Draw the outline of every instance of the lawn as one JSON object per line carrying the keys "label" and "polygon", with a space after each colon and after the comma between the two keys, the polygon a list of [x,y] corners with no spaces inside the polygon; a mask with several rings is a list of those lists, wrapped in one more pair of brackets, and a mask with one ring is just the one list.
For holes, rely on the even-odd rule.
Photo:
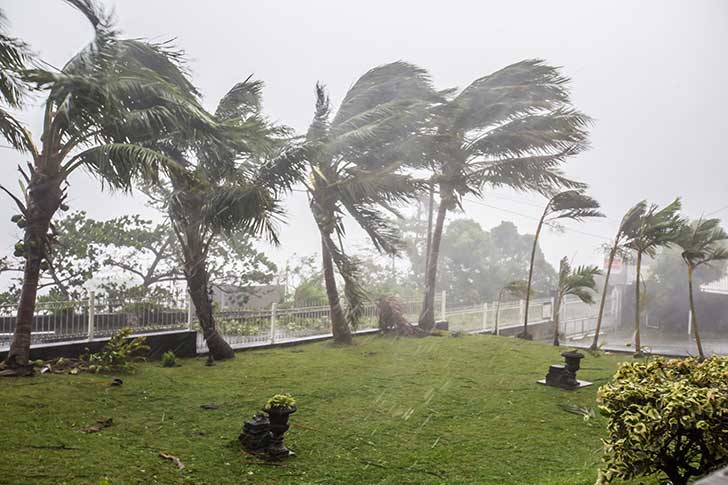
{"label": "lawn", "polygon": [[[405,339],[371,336],[356,338],[354,347],[338,348],[327,342],[238,353],[234,360],[205,368],[203,359],[182,360],[179,368],[164,368],[153,362],[138,365],[136,374],[123,376],[123,386],[109,387],[110,377],[98,375],[44,375],[33,378],[0,380],[3,447],[0,462],[0,484],[51,483],[166,483],[350,483],[423,484],[427,483],[540,484],[594,484],[605,419],[598,417],[590,423],[559,408],[560,402],[594,407],[597,386],[606,382],[624,356],[586,356],[579,376],[598,385],[571,392],[537,385],[551,363],[560,362],[562,348],[504,337],[476,336]],[[260,408],[270,395],[288,391],[297,398],[299,410],[293,417],[286,444],[298,455],[280,464],[269,464],[241,451],[237,438],[244,421]],[[92,435],[77,431],[102,418],[112,417],[114,425]],[[159,457],[160,451],[178,456],[187,467],[179,471],[172,462]],[[200,405],[213,402],[220,408],[206,411]]]}

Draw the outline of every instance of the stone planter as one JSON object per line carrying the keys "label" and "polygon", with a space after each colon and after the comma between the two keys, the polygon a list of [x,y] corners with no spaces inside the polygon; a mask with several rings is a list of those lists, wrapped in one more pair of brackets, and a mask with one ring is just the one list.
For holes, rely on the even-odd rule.
{"label": "stone planter", "polygon": [[271,442],[266,451],[272,459],[281,459],[286,457],[295,455],[295,453],[285,447],[284,443],[284,437],[285,433],[290,427],[288,423],[290,415],[296,412],[297,409],[295,405],[291,407],[273,407],[269,409],[263,409],[264,412],[268,414],[269,423],[270,423],[269,429],[272,436]]}

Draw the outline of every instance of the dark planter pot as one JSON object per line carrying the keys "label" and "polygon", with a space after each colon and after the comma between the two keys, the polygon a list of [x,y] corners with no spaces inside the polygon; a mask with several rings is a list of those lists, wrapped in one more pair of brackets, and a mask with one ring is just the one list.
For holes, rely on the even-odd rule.
{"label": "dark planter pot", "polygon": [[268,415],[270,426],[270,431],[272,435],[272,440],[271,444],[266,451],[271,459],[280,459],[295,455],[295,453],[285,447],[284,442],[284,437],[285,433],[289,428],[288,422],[291,414],[295,413],[297,409],[295,405],[291,407],[275,407],[268,409],[263,409]]}

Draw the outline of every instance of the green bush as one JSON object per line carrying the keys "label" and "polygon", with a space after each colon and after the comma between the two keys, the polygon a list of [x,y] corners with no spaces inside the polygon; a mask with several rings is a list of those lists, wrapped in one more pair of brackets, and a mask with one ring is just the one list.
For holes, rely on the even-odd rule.
{"label": "green bush", "polygon": [[264,407],[265,410],[269,410],[273,408],[290,408],[296,405],[296,400],[289,394],[276,394],[267,401]]}
{"label": "green bush", "polygon": [[90,372],[101,373],[106,373],[127,372],[133,369],[131,364],[134,360],[138,360],[142,359],[141,355],[148,352],[150,348],[145,341],[145,337],[138,337],[131,340],[127,340],[131,333],[131,329],[125,328],[113,335],[109,341],[99,353],[93,353],[88,356],[88,364],[87,368]]}
{"label": "green bush", "polygon": [[656,474],[665,474],[674,485],[688,484],[688,478],[699,476],[728,463],[728,357],[714,357],[703,361],[693,358],[680,360],[657,358],[646,361],[625,363],[619,368],[612,381],[598,390],[598,397],[601,413],[608,418],[608,436],[604,443],[604,465],[600,472],[599,483],[609,482],[615,478],[628,479]]}
{"label": "green bush", "polygon": [[169,351],[163,353],[162,360],[162,366],[165,367],[174,367],[177,365],[176,361],[176,357],[174,353],[175,352]]}

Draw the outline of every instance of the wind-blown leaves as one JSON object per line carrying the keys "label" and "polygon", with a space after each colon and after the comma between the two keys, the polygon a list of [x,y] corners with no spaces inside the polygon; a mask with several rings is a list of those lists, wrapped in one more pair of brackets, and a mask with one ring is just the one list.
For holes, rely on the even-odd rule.
{"label": "wind-blown leaves", "polygon": [[565,256],[560,262],[559,281],[559,293],[562,298],[567,295],[571,295],[575,296],[585,303],[590,304],[594,303],[594,297],[596,290],[596,285],[595,276],[602,274],[599,268],[595,266],[579,266],[573,269]]}
{"label": "wind-blown leaves", "polygon": [[29,47],[23,42],[7,34],[7,19],[0,9],[0,137],[4,138],[11,146],[21,151],[34,153],[35,149],[30,136],[24,125],[10,112],[7,108],[21,108],[28,91],[28,87],[21,74],[32,59]]}
{"label": "wind-blown leaves", "polygon": [[714,261],[724,260],[728,259],[728,234],[720,225],[721,221],[718,219],[707,219],[699,218],[684,225],[681,230],[676,240],[676,244],[680,246],[683,250],[681,255],[686,263],[694,268],[703,264],[708,264]]}
{"label": "wind-blown leaves", "polygon": [[568,190],[556,194],[551,198],[547,207],[545,220],[568,219],[578,221],[591,217],[604,217],[604,214],[597,210],[600,206],[596,200],[579,190]]}

